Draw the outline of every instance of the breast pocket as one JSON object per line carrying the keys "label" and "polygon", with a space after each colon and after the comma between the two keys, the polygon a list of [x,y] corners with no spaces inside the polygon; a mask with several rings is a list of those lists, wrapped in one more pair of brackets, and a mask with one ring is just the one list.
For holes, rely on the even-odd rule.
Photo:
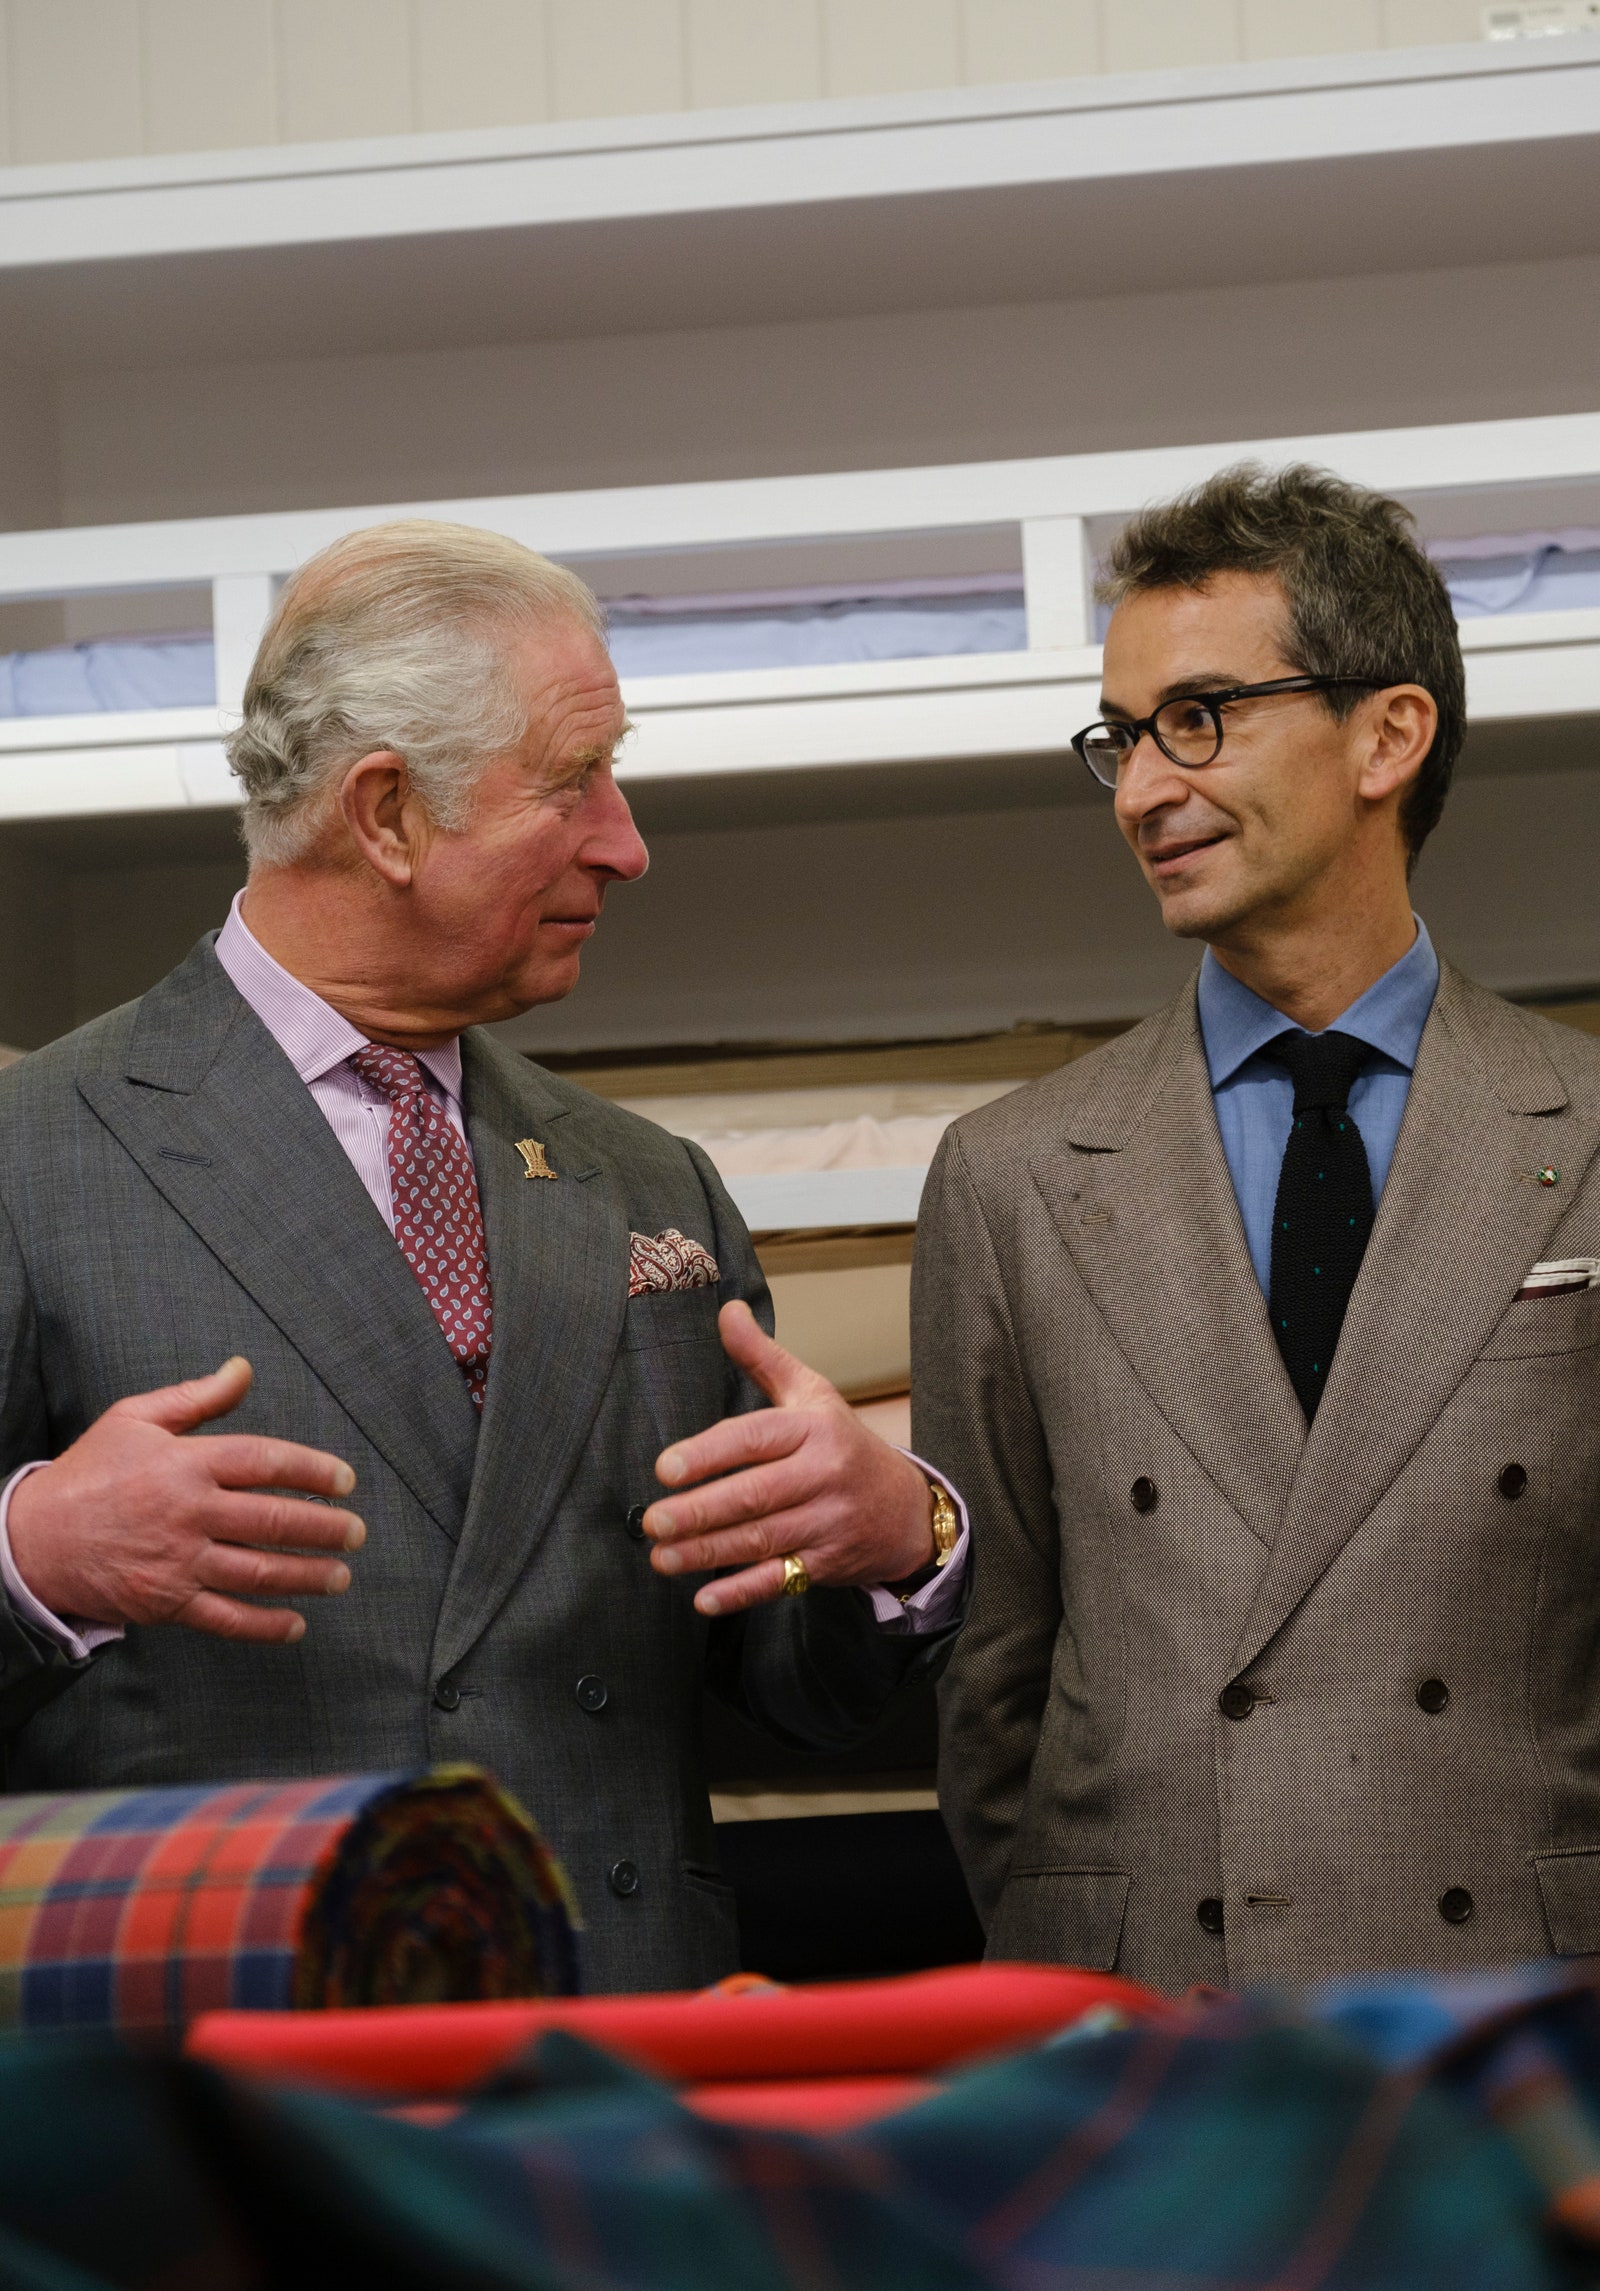
{"label": "breast pocket", "polygon": [[1514,1300],[1479,1357],[1486,1359],[1533,1358],[1577,1352],[1600,1344],[1600,1289]]}
{"label": "breast pocket", "polygon": [[630,1299],[626,1311],[622,1341],[623,1349],[640,1349],[708,1342],[720,1345],[717,1324],[720,1296],[715,1287],[688,1290],[652,1291]]}

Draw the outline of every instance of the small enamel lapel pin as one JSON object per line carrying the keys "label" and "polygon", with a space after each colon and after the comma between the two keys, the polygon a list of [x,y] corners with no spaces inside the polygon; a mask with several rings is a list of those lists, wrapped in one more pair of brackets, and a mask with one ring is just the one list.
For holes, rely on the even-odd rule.
{"label": "small enamel lapel pin", "polygon": [[556,1181],[558,1174],[549,1166],[542,1142],[532,1138],[516,1141],[516,1149],[524,1161],[526,1178]]}

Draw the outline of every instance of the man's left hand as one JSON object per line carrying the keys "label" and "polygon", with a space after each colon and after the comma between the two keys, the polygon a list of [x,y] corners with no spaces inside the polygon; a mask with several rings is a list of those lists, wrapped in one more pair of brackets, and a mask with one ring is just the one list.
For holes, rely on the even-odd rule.
{"label": "man's left hand", "polygon": [[646,1510],[642,1525],[655,1545],[650,1562],[663,1575],[738,1568],[698,1590],[696,1610],[711,1617],[770,1601],[783,1591],[785,1555],[799,1556],[813,1585],[875,1585],[899,1581],[931,1563],[934,1553],[928,1483],[917,1467],[867,1428],[833,1386],[763,1333],[746,1303],[733,1301],[721,1310],[718,1327],[725,1350],[771,1400],[772,1408],[731,1417],[663,1451],[656,1465],[658,1479],[675,1492]]}

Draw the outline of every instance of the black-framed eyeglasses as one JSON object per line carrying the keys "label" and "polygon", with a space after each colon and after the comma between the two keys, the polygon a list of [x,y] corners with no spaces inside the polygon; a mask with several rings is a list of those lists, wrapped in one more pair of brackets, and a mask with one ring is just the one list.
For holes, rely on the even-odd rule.
{"label": "black-framed eyeglasses", "polygon": [[1185,769],[1201,768],[1215,761],[1221,750],[1224,736],[1223,710],[1239,700],[1284,693],[1308,693],[1342,687],[1376,690],[1384,688],[1373,679],[1297,676],[1174,697],[1142,720],[1104,721],[1091,724],[1072,738],[1071,745],[1096,780],[1114,791],[1124,765],[1147,734],[1169,760]]}

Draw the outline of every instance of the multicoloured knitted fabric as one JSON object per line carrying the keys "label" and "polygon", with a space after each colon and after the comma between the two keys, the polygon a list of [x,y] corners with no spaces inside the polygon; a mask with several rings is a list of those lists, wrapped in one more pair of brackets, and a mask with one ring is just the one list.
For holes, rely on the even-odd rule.
{"label": "multicoloured knitted fabric", "polygon": [[578,1986],[574,1907],[562,1875],[524,1812],[480,1770],[457,1766],[414,1775],[374,1775],[0,1798],[0,2028],[99,2030],[175,2038],[198,2013],[226,2006],[261,2008],[574,1993]]}

